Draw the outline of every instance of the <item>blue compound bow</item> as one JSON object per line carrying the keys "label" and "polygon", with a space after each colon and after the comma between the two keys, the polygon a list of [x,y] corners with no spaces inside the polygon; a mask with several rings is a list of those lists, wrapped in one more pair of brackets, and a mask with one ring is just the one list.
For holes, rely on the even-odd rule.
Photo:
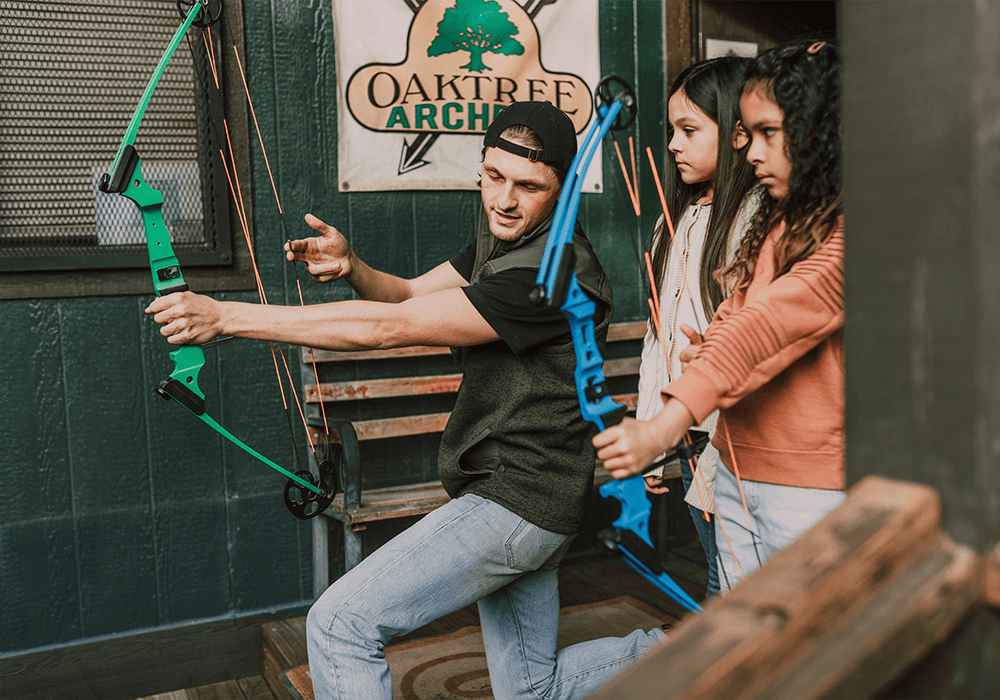
{"label": "blue compound bow", "polygon": [[[603,360],[595,335],[594,314],[597,306],[579,285],[575,271],[575,256],[572,239],[582,192],[583,180],[594,154],[609,130],[627,128],[635,118],[637,109],[634,93],[624,80],[609,76],[600,82],[595,92],[599,119],[588,129],[564,182],[531,298],[532,303],[561,309],[569,322],[577,361],[575,379],[582,416],[602,431],[619,423],[626,413],[626,407],[615,402],[608,393],[603,372]],[[699,612],[702,608],[667,575],[653,549],[648,530],[651,507],[641,474],[629,478],[604,484],[599,491],[604,498],[616,498],[621,503],[621,516],[613,522],[614,529],[600,533],[604,544],[620,554],[640,574],[688,610]],[[683,445],[669,457],[693,457],[698,446],[697,441],[693,446]]]}

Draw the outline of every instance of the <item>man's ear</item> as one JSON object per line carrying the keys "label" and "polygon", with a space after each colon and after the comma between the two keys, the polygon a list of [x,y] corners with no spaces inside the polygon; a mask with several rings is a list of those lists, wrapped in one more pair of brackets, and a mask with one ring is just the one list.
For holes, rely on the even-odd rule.
{"label": "man's ear", "polygon": [[735,132],[733,138],[733,146],[735,150],[740,150],[749,144],[750,140],[743,126],[741,121],[737,121]]}

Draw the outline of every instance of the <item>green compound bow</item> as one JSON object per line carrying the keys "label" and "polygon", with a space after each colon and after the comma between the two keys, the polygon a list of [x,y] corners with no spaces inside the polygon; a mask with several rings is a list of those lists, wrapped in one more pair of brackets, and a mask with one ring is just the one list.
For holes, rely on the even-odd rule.
{"label": "green compound bow", "polygon": [[[157,296],[188,290],[162,214],[163,196],[142,178],[142,161],[133,145],[139,128],[153,94],[168,64],[189,28],[193,25],[207,27],[218,21],[222,13],[222,0],[177,0],[178,7],[184,20],[177,29],[148,82],[119,147],[110,172],[103,175],[99,187],[104,193],[117,193],[139,206],[144,227],[154,290]],[[206,361],[202,346],[181,346],[168,354],[175,366],[169,377],[158,382],[154,390],[166,399],[178,402],[223,437],[260,461],[289,478],[285,491],[285,504],[295,516],[304,519],[317,515],[331,503],[336,492],[336,476],[332,461],[321,460],[319,481],[308,471],[290,472],[250,447],[227,430],[205,412],[205,395],[198,383],[198,376]],[[185,12],[181,4],[190,6]]]}

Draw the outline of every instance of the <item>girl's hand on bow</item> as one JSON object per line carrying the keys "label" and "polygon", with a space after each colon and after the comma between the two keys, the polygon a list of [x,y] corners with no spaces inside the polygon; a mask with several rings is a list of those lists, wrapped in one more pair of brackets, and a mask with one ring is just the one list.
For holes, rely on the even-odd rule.
{"label": "girl's hand on bow", "polygon": [[189,292],[180,292],[157,298],[144,310],[148,314],[153,314],[153,320],[162,325],[160,332],[172,345],[195,345],[207,342],[218,336],[223,334],[224,310],[223,304],[210,297]]}
{"label": "girl's hand on bow", "polygon": [[666,486],[666,480],[659,476],[653,476],[652,475],[644,477],[646,489],[649,493],[656,494],[661,494],[669,492],[670,488]]}
{"label": "girl's hand on bow", "polygon": [[306,214],[305,221],[312,228],[321,234],[320,236],[296,240],[285,243],[286,258],[291,262],[300,261],[305,262],[307,270],[316,282],[325,283],[337,280],[350,274],[352,270],[352,251],[346,238],[334,227],[327,224],[311,214]]}
{"label": "girl's hand on bow", "polygon": [[674,448],[694,422],[694,418],[682,402],[671,398],[656,417],[648,421],[641,421],[626,417],[618,424],[596,435],[593,439],[593,445],[598,449],[597,456],[614,478],[621,479],[637,474],[647,467],[662,453]]}
{"label": "girl's hand on bow", "polygon": [[682,372],[686,372],[689,364],[700,355],[701,350],[704,340],[703,336],[690,327],[685,324],[680,324],[680,330],[690,339],[690,345],[678,356],[681,362]]}

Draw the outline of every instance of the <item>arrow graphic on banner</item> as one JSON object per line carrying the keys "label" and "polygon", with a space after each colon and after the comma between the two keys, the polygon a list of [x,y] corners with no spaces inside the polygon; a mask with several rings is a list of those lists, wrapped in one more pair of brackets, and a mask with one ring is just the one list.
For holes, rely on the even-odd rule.
{"label": "arrow graphic on banner", "polygon": [[436,133],[423,133],[417,135],[412,144],[404,138],[399,167],[398,172],[399,175],[413,171],[430,163],[422,158],[436,141],[440,134]]}

